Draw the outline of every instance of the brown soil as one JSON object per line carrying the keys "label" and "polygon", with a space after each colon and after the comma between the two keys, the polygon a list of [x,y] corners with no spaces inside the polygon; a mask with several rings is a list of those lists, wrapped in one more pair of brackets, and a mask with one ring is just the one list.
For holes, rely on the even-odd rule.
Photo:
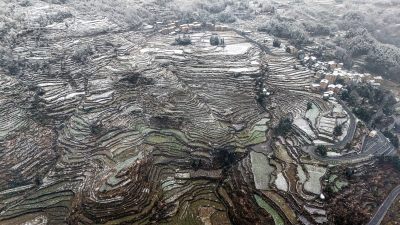
{"label": "brown soil", "polygon": [[362,175],[353,175],[348,179],[349,185],[348,187],[328,200],[328,212],[330,224],[353,225],[362,225],[367,223],[387,196],[396,186],[400,184],[400,172],[390,165],[378,165],[373,168],[365,168],[365,173]]}

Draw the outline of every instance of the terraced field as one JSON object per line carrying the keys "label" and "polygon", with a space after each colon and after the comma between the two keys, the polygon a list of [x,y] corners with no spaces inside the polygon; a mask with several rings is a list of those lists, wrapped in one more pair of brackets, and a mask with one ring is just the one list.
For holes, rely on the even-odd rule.
{"label": "terraced field", "polygon": [[[380,132],[376,137],[367,137],[366,132],[355,125],[357,121],[352,113],[341,101],[334,98],[324,99],[320,94],[310,92],[310,85],[315,82],[315,71],[305,66],[292,54],[286,52],[286,46],[272,47],[273,36],[257,31],[255,24],[241,20],[228,26],[200,23],[198,28],[182,36],[181,26],[167,6],[168,1],[157,1],[158,9],[152,1],[134,1],[149,13],[165,19],[174,29],[164,35],[165,22],[124,25],[109,17],[93,16],[91,12],[83,13],[70,4],[55,4],[51,8],[46,1],[32,0],[34,5],[20,3],[12,12],[24,18],[11,51],[19,60],[20,75],[11,75],[9,71],[0,69],[0,225],[118,224],[210,225],[321,224],[329,223],[326,186],[334,184],[333,192],[338,194],[350,184],[342,174],[330,174],[342,166],[361,170],[373,164],[374,156],[395,155],[395,149]],[[277,128],[282,118],[290,119],[290,131],[284,135],[278,135]],[[314,151],[317,145],[327,146],[329,151],[326,158]],[[26,28],[45,18],[57,17],[50,23],[40,23],[38,28]],[[94,1],[75,2],[79,7],[92,8]],[[360,146],[359,155],[347,147],[353,142]],[[338,124],[343,127],[343,134],[336,136],[332,132]],[[190,43],[178,43],[186,35],[190,36]],[[223,42],[212,46],[211,40],[216,37]],[[321,0],[317,4],[330,5],[330,0]],[[354,141],[355,133],[363,139]],[[107,13],[114,13],[110,8],[106,8]]]}
{"label": "terraced field", "polygon": [[[2,87],[4,106],[2,116],[2,159],[8,162],[2,168],[11,179],[4,180],[1,187],[2,209],[0,219],[8,224],[39,221],[50,224],[147,224],[151,223],[170,224],[233,224],[299,223],[299,214],[306,215],[303,220],[316,221],[324,219],[305,212],[310,209],[323,210],[323,204],[314,201],[320,192],[319,176],[307,167],[302,168],[299,159],[303,153],[298,146],[312,141],[310,137],[295,134],[271,144],[272,148],[267,146],[272,126],[281,113],[290,113],[298,119],[306,112],[306,102],[311,99],[321,111],[328,105],[290,83],[285,88],[273,82],[278,73],[270,61],[286,60],[286,53],[270,55],[233,30],[218,33],[225,41],[225,47],[210,45],[211,32],[204,31],[191,34],[192,44],[187,46],[172,45],[175,37],[156,34],[148,37],[147,42],[132,42],[124,54],[116,54],[105,46],[99,44],[89,63],[79,66],[68,57],[52,69],[62,72],[55,78],[41,72],[18,80],[5,75],[1,76]],[[276,93],[266,99],[267,105],[276,104],[280,106],[268,111],[256,100],[260,85]],[[281,93],[287,93],[300,100],[291,105]],[[16,95],[22,102],[18,104],[9,100]],[[266,209],[261,218],[257,213],[260,207]],[[102,43],[103,36],[98,34],[96,43]],[[299,180],[298,171],[302,171],[304,177]],[[292,63],[298,62],[292,57]]]}
{"label": "terraced field", "polygon": [[[255,81],[266,77],[262,51],[234,32],[221,33],[226,42],[226,48],[209,46],[210,32],[192,34],[193,45],[185,47],[171,45],[175,40],[168,36],[154,35],[140,49],[132,48],[121,56],[106,55],[94,56],[90,63],[75,71],[76,64],[67,59],[52,69],[74,71],[55,78],[39,73],[20,81],[1,74],[2,101],[1,152],[2,160],[8,163],[2,165],[2,176],[12,178],[2,179],[1,188],[2,209],[0,219],[6,223],[21,223],[29,218],[33,221],[45,220],[50,224],[84,224],[91,223],[112,224],[131,223],[144,224],[154,222],[173,224],[184,221],[188,224],[197,224],[205,221],[229,223],[228,214],[236,204],[236,200],[221,185],[227,177],[228,167],[239,167],[236,162],[243,157],[249,146],[266,142],[269,115],[255,100],[256,92]],[[10,100],[16,95],[24,102],[18,104]],[[25,83],[33,83],[34,87],[29,90]],[[101,46],[102,53],[111,52]],[[96,36],[97,44],[104,37]],[[224,204],[232,201],[232,205]]]}

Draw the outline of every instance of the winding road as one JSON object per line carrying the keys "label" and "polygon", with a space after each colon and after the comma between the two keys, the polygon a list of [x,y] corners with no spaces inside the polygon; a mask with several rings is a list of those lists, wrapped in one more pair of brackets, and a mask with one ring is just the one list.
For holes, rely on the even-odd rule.
{"label": "winding road", "polygon": [[370,221],[367,225],[378,225],[381,223],[385,216],[387,212],[400,194],[400,185],[395,188],[392,191],[378,209]]}
{"label": "winding road", "polygon": [[338,99],[338,103],[342,106],[345,111],[346,111],[350,118],[350,123],[349,128],[345,137],[340,141],[335,143],[333,147],[339,149],[341,149],[345,147],[347,143],[351,142],[353,139],[355,133],[356,127],[356,119],[353,113],[352,112],[344,102],[337,97],[336,98]]}
{"label": "winding road", "polygon": [[[327,157],[323,157],[315,153],[316,146],[307,146],[303,147],[303,150],[308,153],[314,158],[320,161],[334,165],[348,163],[354,163],[366,161],[371,159],[372,157],[382,155],[391,155],[395,154],[395,149],[387,139],[380,131],[374,138],[367,136],[363,144],[361,153],[357,154],[351,154],[340,156]],[[356,128],[356,118],[346,104],[342,101],[338,99],[338,103],[342,105],[344,110],[346,111],[350,118],[350,125],[346,135],[342,140],[332,145],[332,147],[336,149],[340,149],[344,148],[347,143],[351,142],[354,136]]]}

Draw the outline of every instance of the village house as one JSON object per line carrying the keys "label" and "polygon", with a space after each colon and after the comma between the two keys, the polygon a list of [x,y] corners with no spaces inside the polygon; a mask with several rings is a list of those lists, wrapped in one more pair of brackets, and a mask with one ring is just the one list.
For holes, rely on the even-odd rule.
{"label": "village house", "polygon": [[175,32],[176,27],[175,24],[176,23],[171,23],[167,25],[167,27],[160,29],[160,31],[159,32],[163,34],[169,34],[173,32]]}
{"label": "village house", "polygon": [[165,25],[164,26],[164,22],[159,21],[155,23],[155,25],[161,34],[165,34],[174,35],[180,33],[189,33],[193,31],[194,30],[199,30],[203,27],[202,23],[198,22],[196,22],[188,24],[180,24],[179,21],[177,21],[171,22]]}
{"label": "village house", "polygon": [[328,87],[328,91],[334,91],[336,87],[337,86],[333,84],[329,84]]}
{"label": "village house", "polygon": [[215,25],[214,30],[217,31],[228,31],[229,29],[229,27],[224,25]]}
{"label": "village house", "polygon": [[145,24],[144,23],[143,28],[146,32],[146,29],[148,31],[149,30],[153,30],[154,26],[147,24]]}
{"label": "village house", "polygon": [[373,138],[377,135],[377,131],[376,130],[372,130],[372,132],[371,130],[368,136],[372,138]]}
{"label": "village house", "polygon": [[337,95],[338,94],[342,91],[343,87],[344,86],[340,84],[336,84],[335,87],[334,91]]}
{"label": "village house", "polygon": [[362,83],[367,83],[371,80],[373,80],[373,76],[369,73],[365,73],[362,81],[364,82]]}
{"label": "village house", "polygon": [[307,55],[303,58],[302,62],[304,63],[308,63],[310,59],[311,58]]}
{"label": "village house", "polygon": [[378,86],[382,85],[374,80],[369,80],[368,82],[371,86],[376,87],[380,87]]}
{"label": "village house", "polygon": [[322,70],[318,70],[316,73],[316,76],[321,78],[324,77],[325,77],[326,73]]}
{"label": "village house", "polygon": [[336,94],[338,94],[342,91],[343,87],[344,86],[340,84],[334,85],[336,84],[329,84],[328,87],[328,89],[327,89],[329,93],[333,93],[332,92]]}
{"label": "village house", "polygon": [[327,67],[324,65],[326,64],[320,61],[317,61],[314,65],[313,63],[312,69],[313,67],[315,71],[327,71]]}
{"label": "village house", "polygon": [[325,75],[325,79],[326,79],[331,83],[335,83],[337,79],[338,75],[338,73],[329,73]]}
{"label": "village house", "polygon": [[375,76],[374,79],[375,83],[377,83],[382,84],[383,80],[382,76]]}
{"label": "village house", "polygon": [[316,93],[320,91],[320,84],[313,83],[315,84],[311,84],[310,88],[312,92],[316,92]]}
{"label": "village house", "polygon": [[328,86],[329,82],[330,81],[326,79],[322,79],[320,82],[320,89],[322,90],[326,90]]}
{"label": "village house", "polygon": [[352,82],[357,83],[362,83],[363,79],[364,79],[364,75],[359,73],[355,73],[353,74],[349,74],[350,77]]}
{"label": "village house", "polygon": [[188,24],[183,24],[179,26],[181,31],[181,32],[186,33],[188,33],[190,29]]}
{"label": "village house", "polygon": [[290,45],[286,47],[286,52],[293,55],[296,55],[298,51],[296,47]]}
{"label": "village house", "polygon": [[324,92],[323,95],[323,99],[326,100],[327,100],[334,95],[334,92],[332,91],[326,91],[328,92]]}
{"label": "village house", "polygon": [[317,62],[317,58],[315,56],[311,56],[309,62],[309,63],[314,64]]}
{"label": "village house", "polygon": [[161,21],[157,21],[155,24],[156,28],[160,29],[160,27],[161,29],[164,23]]}
{"label": "village house", "polygon": [[329,69],[332,70],[336,69],[338,66],[338,64],[334,61],[329,61],[328,64]]}
{"label": "village house", "polygon": [[202,24],[198,22],[194,22],[192,27],[193,27],[194,30],[200,30],[202,28]]}

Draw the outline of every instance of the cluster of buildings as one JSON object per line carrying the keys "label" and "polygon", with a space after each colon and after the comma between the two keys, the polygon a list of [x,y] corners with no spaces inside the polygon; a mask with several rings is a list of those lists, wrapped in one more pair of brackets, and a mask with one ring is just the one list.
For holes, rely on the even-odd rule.
{"label": "cluster of buildings", "polygon": [[323,92],[324,98],[329,98],[334,94],[338,94],[343,90],[343,85],[347,85],[352,83],[355,84],[362,83],[369,84],[376,87],[380,86],[383,80],[382,76],[373,76],[368,73],[358,73],[342,69],[342,67],[338,64],[333,61],[327,63],[330,67],[330,70],[326,71],[321,70],[316,72],[317,78],[323,78],[317,83],[311,84],[310,88],[312,92],[316,92],[318,93]]}
{"label": "cluster of buildings", "polygon": [[338,69],[334,69],[332,73],[324,72],[322,72],[320,76],[324,76],[324,77],[332,82],[334,82],[338,80],[339,79],[343,81],[343,83],[347,84],[354,83],[367,83],[373,86],[379,86],[383,83],[383,78],[380,76],[372,76],[371,74],[367,73],[360,73],[344,70],[340,68],[336,68]]}
{"label": "cluster of buildings", "polygon": [[343,85],[339,84],[329,84],[329,82],[327,79],[323,79],[319,82],[321,83],[317,83],[311,84],[311,88],[310,86],[311,91],[319,93],[322,91],[324,91],[324,97],[329,97],[333,95],[334,94],[338,94],[342,91],[343,87]]}
{"label": "cluster of buildings", "polygon": [[169,23],[164,25],[163,22],[158,22],[156,23],[157,27],[158,28],[160,33],[174,35],[178,33],[189,33],[194,30],[199,30],[203,27],[202,24],[197,22],[188,24],[180,24],[179,21],[175,21],[171,23]]}
{"label": "cluster of buildings", "polygon": [[[323,78],[329,81],[328,85],[334,83],[340,79],[343,84],[358,83],[368,83],[374,86],[380,86],[383,80],[382,76],[373,76],[368,73],[359,73],[352,71],[347,70],[343,68],[344,64],[333,61],[324,62],[317,60],[316,56],[311,56],[305,53],[301,50],[299,50],[292,46],[286,46],[286,51],[294,55],[300,60],[302,64],[307,66],[314,71],[316,71],[316,78]],[[321,89],[325,89],[328,87],[324,87]]]}
{"label": "cluster of buildings", "polygon": [[[332,71],[339,68],[343,68],[343,63],[337,63],[334,61],[325,62],[317,60],[317,57],[309,55],[303,50],[298,50],[296,47],[288,45],[290,46],[285,46],[287,52],[298,58],[303,65],[307,66],[315,71]],[[313,51],[315,50],[311,49],[306,49],[306,51],[314,52]]]}
{"label": "cluster of buildings", "polygon": [[167,35],[174,35],[180,33],[190,33],[197,30],[205,29],[215,31],[226,31],[230,30],[228,26],[224,25],[218,25],[211,23],[205,23],[195,22],[186,24],[182,24],[181,25],[179,21],[175,21],[167,24],[162,23],[164,22],[156,22],[156,26],[160,33]]}
{"label": "cluster of buildings", "polygon": [[299,59],[303,65],[307,66],[315,72],[315,78],[319,80],[319,83],[314,83],[310,85],[310,90],[313,92],[319,93],[323,92],[324,98],[328,98],[335,94],[339,94],[343,90],[344,85],[353,84],[365,83],[377,87],[381,85],[384,79],[380,76],[373,76],[368,73],[359,73],[343,69],[343,63],[338,63],[334,61],[324,62],[320,61],[315,57],[305,53],[303,50],[299,50],[293,46],[285,46],[287,52],[293,55]]}

